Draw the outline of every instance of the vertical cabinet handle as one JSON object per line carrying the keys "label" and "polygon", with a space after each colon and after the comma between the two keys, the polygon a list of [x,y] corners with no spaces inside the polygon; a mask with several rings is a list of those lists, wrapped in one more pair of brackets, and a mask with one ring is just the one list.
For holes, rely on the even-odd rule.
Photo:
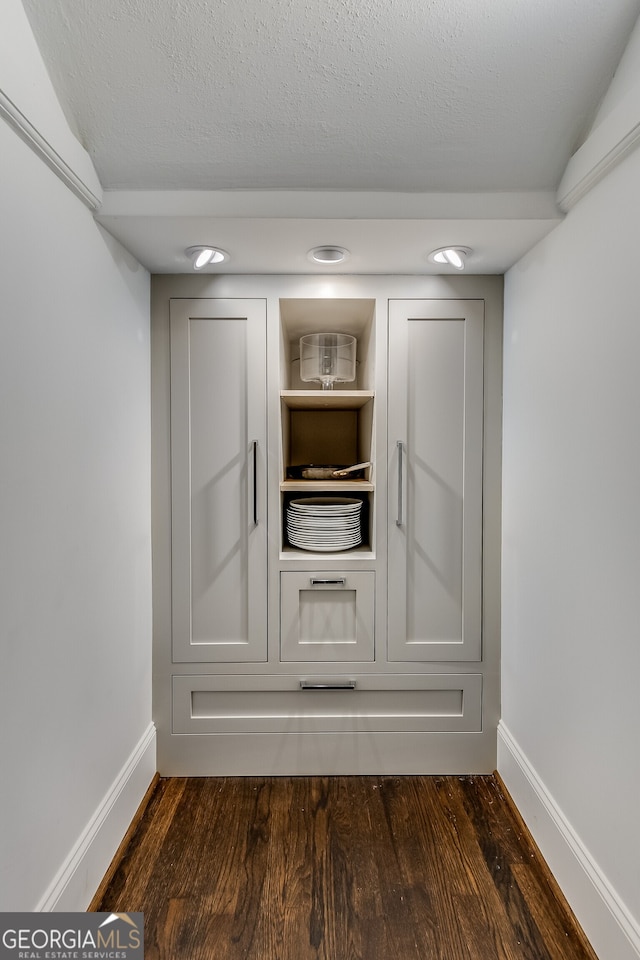
{"label": "vertical cabinet handle", "polygon": [[402,526],[404,522],[404,509],[403,488],[404,484],[403,471],[403,467],[404,445],[403,441],[397,441],[398,471],[398,494],[397,509],[396,526]]}
{"label": "vertical cabinet handle", "polygon": [[258,515],[257,480],[257,461],[258,441],[254,440],[252,444],[253,483],[253,489],[252,493],[253,501],[252,505],[253,509],[253,521],[255,527],[258,523]]}

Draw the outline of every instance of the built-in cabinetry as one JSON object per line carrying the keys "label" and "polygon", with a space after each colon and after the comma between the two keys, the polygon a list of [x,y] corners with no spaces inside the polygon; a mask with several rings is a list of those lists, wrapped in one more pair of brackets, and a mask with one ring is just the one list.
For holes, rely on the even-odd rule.
{"label": "built-in cabinetry", "polygon": [[[498,279],[475,283],[484,296],[430,296],[442,283],[406,279],[407,298],[400,278],[333,278],[334,296],[314,278],[183,278],[154,278],[155,546],[155,700],[160,772],[167,774],[468,772],[493,769],[497,689],[497,620],[487,616],[486,599],[498,579],[486,566],[498,534],[486,526],[493,510],[482,511],[487,469],[487,418],[493,408],[498,420],[488,431],[490,462],[499,451],[499,385],[487,389],[486,372],[499,361],[500,307]],[[356,380],[325,391],[300,377],[299,338],[319,332],[345,333],[357,338]],[[332,532],[311,533],[311,547],[301,546],[293,505],[352,503],[359,519],[358,545],[337,550]],[[313,468],[367,464],[355,473],[317,479]],[[162,586],[170,588],[170,603],[162,601]]]}
{"label": "built-in cabinetry", "polygon": [[174,661],[215,662],[265,661],[267,657],[267,546],[266,313],[264,301],[208,299],[175,299],[170,304],[171,381],[171,445],[172,651]]}
{"label": "built-in cabinetry", "polygon": [[393,661],[480,661],[482,650],[482,517],[484,302],[454,299],[446,301],[396,300],[389,303],[389,326],[393,333],[389,340],[388,464],[389,468],[389,564],[394,573],[389,590],[389,659]]}

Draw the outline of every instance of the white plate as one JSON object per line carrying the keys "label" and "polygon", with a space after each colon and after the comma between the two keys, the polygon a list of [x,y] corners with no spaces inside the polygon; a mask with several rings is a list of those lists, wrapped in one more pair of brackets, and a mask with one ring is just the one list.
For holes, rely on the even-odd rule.
{"label": "white plate", "polygon": [[314,526],[328,524],[339,525],[348,523],[359,522],[360,518],[360,513],[341,516],[321,516],[311,515],[307,516],[290,512],[287,512],[287,520]]}
{"label": "white plate", "polygon": [[304,508],[314,506],[319,506],[323,508],[330,506],[341,508],[350,508],[357,507],[362,505],[362,500],[354,498],[340,497],[317,497],[313,498],[294,499],[290,501],[291,505],[296,506],[301,506]]}
{"label": "white plate", "polygon": [[291,545],[306,550],[314,552],[339,552],[361,545],[358,543],[351,545],[342,545],[337,547],[324,545],[311,545],[307,543],[291,543]]}
{"label": "white plate", "polygon": [[356,522],[360,521],[360,514],[358,513],[336,516],[329,515],[323,516],[299,514],[289,511],[287,513],[287,519],[302,523],[313,525],[319,525],[327,523],[336,524],[342,524]]}
{"label": "white plate", "polygon": [[331,538],[313,538],[297,536],[289,533],[288,538],[290,542],[298,544],[331,545],[354,545],[361,542],[361,536],[337,539]]}
{"label": "white plate", "polygon": [[355,546],[359,546],[362,542],[360,539],[342,542],[337,542],[325,541],[321,542],[304,540],[298,540],[290,537],[289,542],[292,546],[297,546],[306,549],[313,550],[311,549],[329,550],[333,549],[338,550],[351,548]]}
{"label": "white plate", "polygon": [[288,515],[306,519],[335,519],[337,520],[360,516],[361,510],[340,511],[336,512],[332,510],[324,511],[313,510],[307,511],[303,511],[290,508],[286,511]]}
{"label": "white plate", "polygon": [[362,501],[358,500],[354,500],[341,503],[337,498],[314,498],[307,500],[296,500],[289,502],[288,511],[295,514],[305,516],[315,516],[319,517],[332,516],[336,517],[359,513],[362,507]]}
{"label": "white plate", "polygon": [[311,536],[321,536],[325,535],[337,537],[350,536],[360,533],[361,525],[357,524],[347,528],[339,527],[330,528],[320,527],[316,527],[310,528],[288,522],[287,528],[302,535]]}
{"label": "white plate", "polygon": [[311,531],[316,529],[323,530],[345,530],[360,527],[360,517],[347,520],[335,521],[314,521],[298,520],[297,518],[287,517],[287,524],[302,529]]}
{"label": "white plate", "polygon": [[329,527],[342,528],[349,524],[359,523],[361,518],[357,515],[352,517],[336,518],[303,518],[289,514],[287,516],[287,522],[292,522],[303,525],[309,529]]}

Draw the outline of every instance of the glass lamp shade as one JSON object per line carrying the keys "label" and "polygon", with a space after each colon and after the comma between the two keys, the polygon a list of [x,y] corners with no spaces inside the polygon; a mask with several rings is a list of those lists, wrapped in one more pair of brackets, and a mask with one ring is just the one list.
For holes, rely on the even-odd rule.
{"label": "glass lamp shade", "polygon": [[333,389],[334,382],[350,382],[356,379],[356,358],[357,338],[345,334],[327,333],[317,333],[300,338],[300,377],[303,382],[316,381],[321,382],[323,391]]}

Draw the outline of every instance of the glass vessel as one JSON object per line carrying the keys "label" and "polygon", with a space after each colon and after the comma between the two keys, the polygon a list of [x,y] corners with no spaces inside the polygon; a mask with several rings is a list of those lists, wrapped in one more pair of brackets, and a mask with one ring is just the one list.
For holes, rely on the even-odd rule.
{"label": "glass vessel", "polygon": [[334,382],[350,382],[356,379],[356,357],[357,339],[351,335],[332,333],[317,333],[301,337],[300,342],[300,375],[302,382],[321,381],[323,391],[333,389]]}

